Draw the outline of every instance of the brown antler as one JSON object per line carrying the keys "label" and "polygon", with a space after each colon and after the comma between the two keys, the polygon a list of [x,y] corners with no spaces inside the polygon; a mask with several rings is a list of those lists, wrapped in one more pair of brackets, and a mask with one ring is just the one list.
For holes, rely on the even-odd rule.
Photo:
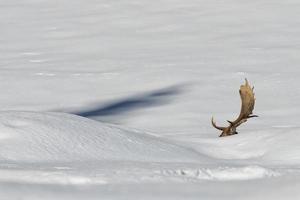
{"label": "brown antler", "polygon": [[243,123],[247,121],[248,118],[257,117],[259,116],[255,115],[252,115],[255,103],[255,99],[253,89],[254,91],[254,87],[251,88],[249,84],[247,79],[245,79],[245,85],[241,85],[239,92],[240,93],[241,101],[242,101],[241,110],[238,118],[234,121],[228,121],[230,126],[226,127],[221,127],[217,126],[213,119],[213,117],[211,121],[213,126],[217,129],[222,131],[220,137],[233,135],[237,134],[236,129],[239,126]]}

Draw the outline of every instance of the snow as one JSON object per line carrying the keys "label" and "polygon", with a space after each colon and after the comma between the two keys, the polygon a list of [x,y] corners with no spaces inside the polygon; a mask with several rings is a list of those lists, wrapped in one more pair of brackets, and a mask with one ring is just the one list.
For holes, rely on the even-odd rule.
{"label": "snow", "polygon": [[0,113],[1,129],[0,161],[5,162],[28,162],[61,162],[111,160],[152,161],[162,162],[195,161],[201,158],[199,155],[192,151],[166,141],[162,139],[132,130],[127,130],[123,128],[116,126],[94,121],[89,119],[73,115],[60,113],[7,111]]}
{"label": "snow", "polygon": [[[137,0],[110,1],[106,0],[73,1],[27,0],[0,0],[0,105],[0,199],[153,199],[246,199],[296,199],[300,197],[299,186],[300,175],[299,96],[299,34],[300,4],[297,0],[279,1],[255,0],[246,2],[235,0],[222,1],[216,0],[159,0],[155,1]],[[219,132],[211,127],[210,120],[213,115],[219,125],[237,116],[240,106],[238,90],[245,77],[254,86],[257,100],[254,112],[259,118],[252,119],[238,129],[239,134],[230,137],[218,138]]]}

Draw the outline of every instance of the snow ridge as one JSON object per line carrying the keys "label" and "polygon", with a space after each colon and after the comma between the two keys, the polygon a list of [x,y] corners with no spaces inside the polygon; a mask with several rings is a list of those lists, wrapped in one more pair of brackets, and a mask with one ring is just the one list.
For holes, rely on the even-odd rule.
{"label": "snow ridge", "polygon": [[191,150],[179,146],[163,139],[152,136],[135,131],[108,124],[69,114],[44,112],[30,112],[9,111],[0,113],[0,161],[28,162],[40,162],[63,161],[68,162],[73,161],[96,160],[115,160],[150,161],[172,162],[179,161],[196,161],[200,159],[199,155]]}

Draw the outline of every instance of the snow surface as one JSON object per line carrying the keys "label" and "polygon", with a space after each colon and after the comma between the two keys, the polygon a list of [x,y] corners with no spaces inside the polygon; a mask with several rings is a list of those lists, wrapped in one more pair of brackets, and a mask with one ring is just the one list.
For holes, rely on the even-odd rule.
{"label": "snow surface", "polygon": [[22,112],[12,111],[10,112],[3,112],[0,114],[1,128],[1,140],[0,155],[1,161],[10,162],[61,162],[111,160],[152,161],[170,162],[187,161],[194,161],[200,158],[197,153],[174,144],[166,142],[162,139],[132,130],[127,130],[117,126],[109,125],[94,121],[89,119],[68,114],[56,113],[30,112]]}
{"label": "snow surface", "polygon": [[[83,1],[51,0],[0,0],[0,105],[0,199],[138,199],[194,199],[300,199],[300,130],[299,119],[300,111],[299,69],[300,57],[300,2],[296,0],[279,1],[257,0],[250,1],[228,0],[158,0],[154,1],[138,0],[124,0],[120,1],[96,0]],[[236,117],[240,107],[238,89],[246,77],[254,85],[257,99],[255,113],[260,117],[251,120],[239,128],[239,134],[231,137],[218,138],[219,132],[211,127],[210,120],[212,114],[219,124]]]}

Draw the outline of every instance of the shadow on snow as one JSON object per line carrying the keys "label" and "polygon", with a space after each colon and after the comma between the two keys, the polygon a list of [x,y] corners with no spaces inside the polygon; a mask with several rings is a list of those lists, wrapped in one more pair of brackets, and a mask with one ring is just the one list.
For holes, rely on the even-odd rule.
{"label": "shadow on snow", "polygon": [[92,108],[71,113],[84,117],[102,120],[109,117],[110,118],[114,116],[118,116],[123,115],[127,113],[145,108],[164,105],[169,103],[174,100],[175,96],[183,92],[185,85],[177,85],[169,87],[153,91],[138,95],[131,96],[120,100],[109,103],[105,105],[96,105]]}

